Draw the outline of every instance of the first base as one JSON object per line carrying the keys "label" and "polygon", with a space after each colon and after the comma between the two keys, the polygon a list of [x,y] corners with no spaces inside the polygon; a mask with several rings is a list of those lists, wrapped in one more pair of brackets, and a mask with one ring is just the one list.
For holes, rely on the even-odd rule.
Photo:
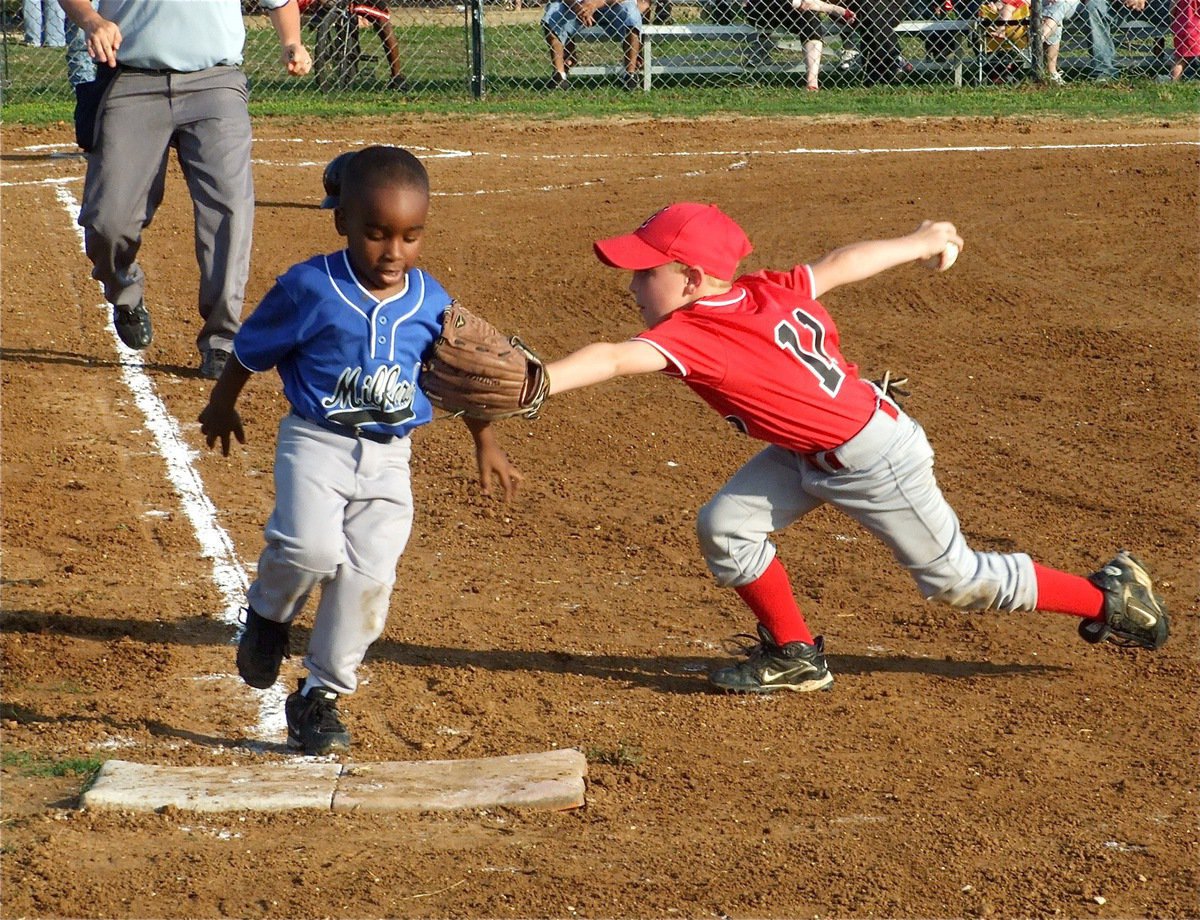
{"label": "first base", "polygon": [[545,752],[456,761],[424,761],[347,764],[304,761],[236,766],[174,767],[107,760],[81,798],[82,808],[153,812],[169,806],[184,810],[211,812],[243,810],[272,811],[295,809],[378,812],[509,807],[556,811],[583,806],[587,758],[576,749],[560,749]]}

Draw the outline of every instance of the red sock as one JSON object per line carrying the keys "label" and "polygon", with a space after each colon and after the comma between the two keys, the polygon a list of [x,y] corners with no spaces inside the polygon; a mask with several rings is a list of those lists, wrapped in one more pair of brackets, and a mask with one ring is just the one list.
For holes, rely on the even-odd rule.
{"label": "red sock", "polygon": [[1098,619],[1102,617],[1105,599],[1104,593],[1084,577],[1045,567],[1034,562],[1034,569],[1037,586],[1037,609],[1041,611],[1057,612],[1087,619]]}
{"label": "red sock", "polygon": [[787,573],[777,556],[757,580],[734,589],[753,612],[760,623],[767,629],[778,644],[782,645],[795,641],[813,644],[813,637],[795,600]]}

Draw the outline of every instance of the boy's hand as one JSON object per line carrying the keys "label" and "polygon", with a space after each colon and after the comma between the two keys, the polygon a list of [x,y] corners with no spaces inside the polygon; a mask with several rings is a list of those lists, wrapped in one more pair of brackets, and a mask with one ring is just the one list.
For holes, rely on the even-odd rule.
{"label": "boy's hand", "polygon": [[514,500],[518,492],[519,486],[524,477],[511,463],[504,451],[497,446],[493,445],[477,450],[477,460],[482,494],[490,496],[492,492],[491,485],[493,476],[499,481],[503,491],[503,496],[506,501]]}
{"label": "boy's hand", "polygon": [[245,444],[244,430],[240,416],[235,408],[221,406],[210,402],[201,412],[198,418],[201,425],[201,432],[205,437],[208,448],[212,448],[218,439],[221,441],[221,449],[223,456],[229,456],[231,443],[230,435],[234,435],[239,443]]}
{"label": "boy's hand", "polygon": [[918,247],[919,253],[916,260],[923,261],[935,257],[939,257],[946,251],[948,244],[954,244],[960,251],[964,245],[962,239],[953,223],[943,221],[936,222],[926,220],[910,235]]}

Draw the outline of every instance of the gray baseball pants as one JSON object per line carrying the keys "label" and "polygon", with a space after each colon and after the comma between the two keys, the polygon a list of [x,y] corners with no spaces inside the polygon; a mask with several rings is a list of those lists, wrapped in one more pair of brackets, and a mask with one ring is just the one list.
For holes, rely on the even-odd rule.
{"label": "gray baseball pants", "polygon": [[256,578],[248,592],[248,603],[261,617],[288,624],[301,612],[314,588],[321,590],[304,665],[312,677],[339,694],[352,694],[357,686],[357,669],[385,626],[397,564],[412,531],[413,509],[410,475],[411,440],[405,436],[384,444],[331,432],[291,414],[280,422],[274,471],[276,503],[265,529],[266,546],[259,559]]}
{"label": "gray baseball pants", "polygon": [[229,351],[240,324],[249,267],[254,211],[248,88],[245,76],[237,67],[220,66],[193,73],[147,72],[122,68],[113,80],[99,114],[96,147],[90,152],[79,222],[85,231],[85,249],[109,303],[133,308],[145,297],[145,277],[137,261],[144,228],[149,225],[163,198],[169,150],[173,145],[193,203],[196,258],[200,274],[198,306],[203,325],[196,342],[201,352],[215,347]]}
{"label": "gray baseball pants", "polygon": [[963,609],[1034,610],[1038,592],[1032,559],[1024,553],[1003,554],[972,551],[965,541],[956,515],[940,491],[933,472],[934,452],[921,426],[901,411],[896,418],[878,409],[864,429],[834,452],[839,470],[822,469],[809,457],[773,445],[750,459],[698,513],[697,531],[707,566],[721,585],[738,587],[758,579],[776,555],[769,537],[826,502],[836,506],[877,537],[912,576],[924,596]]}

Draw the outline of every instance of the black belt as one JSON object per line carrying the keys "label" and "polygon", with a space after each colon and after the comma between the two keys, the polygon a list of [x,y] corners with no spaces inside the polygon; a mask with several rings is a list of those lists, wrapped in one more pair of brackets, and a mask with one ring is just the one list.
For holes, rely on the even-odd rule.
{"label": "black belt", "polygon": [[120,70],[143,75],[162,76],[180,73],[180,71],[169,69],[140,68],[119,63],[118,67]]}
{"label": "black belt", "polygon": [[397,437],[394,435],[362,430],[343,425],[324,419],[316,419],[301,415],[299,412],[293,411],[293,415],[307,422],[330,432],[352,439],[360,438],[381,444],[389,444]]}

